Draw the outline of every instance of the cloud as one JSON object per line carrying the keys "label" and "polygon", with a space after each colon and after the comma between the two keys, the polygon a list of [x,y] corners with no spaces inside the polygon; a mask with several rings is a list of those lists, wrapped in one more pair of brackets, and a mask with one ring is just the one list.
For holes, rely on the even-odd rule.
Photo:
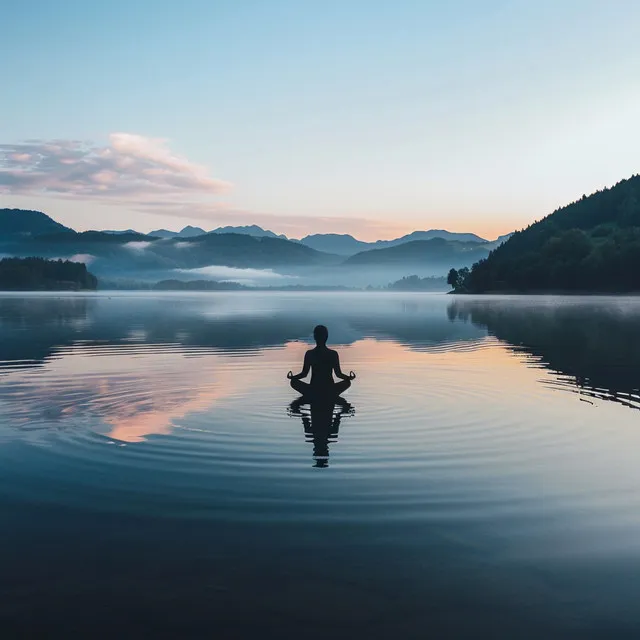
{"label": "cloud", "polygon": [[278,273],[270,269],[244,269],[215,265],[192,269],[177,269],[176,272],[192,276],[197,276],[220,281],[233,281],[242,284],[255,286],[256,285],[283,284],[287,281],[295,281],[296,277]]}
{"label": "cloud", "polygon": [[329,232],[348,233],[364,240],[396,237],[415,230],[417,224],[394,216],[385,221],[367,218],[368,212],[362,211],[358,216],[286,215],[270,212],[250,211],[236,206],[220,197],[231,189],[231,184],[211,176],[207,169],[172,152],[166,140],[128,133],[112,133],[104,146],[77,140],[29,140],[13,144],[0,144],[0,195],[14,196],[16,201],[28,196],[27,208],[36,196],[94,202],[171,219],[207,227],[243,224],[257,224],[296,239],[308,234]]}
{"label": "cloud", "polygon": [[84,263],[85,265],[89,265],[98,258],[96,256],[89,254],[75,254],[68,259],[72,261]]}
{"label": "cloud", "polygon": [[88,266],[93,262],[99,258],[91,254],[74,254],[72,255],[60,255],[51,257],[52,260],[57,260],[77,262],[83,263]]}
{"label": "cloud", "polygon": [[75,140],[32,140],[15,144],[0,144],[0,194],[29,195],[45,195],[117,202],[123,204],[138,204],[152,200],[159,202],[182,202],[223,193],[231,187],[229,183],[211,177],[205,168],[171,152],[166,140],[125,133],[110,134],[108,145],[102,147]]}
{"label": "cloud", "polygon": [[130,241],[121,246],[124,248],[130,249],[134,251],[142,251],[149,247],[152,243],[149,241]]}

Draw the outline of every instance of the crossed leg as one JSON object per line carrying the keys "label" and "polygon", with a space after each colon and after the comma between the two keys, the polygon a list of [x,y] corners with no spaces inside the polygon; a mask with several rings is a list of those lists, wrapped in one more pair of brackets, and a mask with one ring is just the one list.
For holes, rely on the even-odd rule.
{"label": "crossed leg", "polygon": [[297,391],[303,395],[310,395],[311,389],[311,384],[295,379],[291,379],[290,384],[293,389]]}
{"label": "crossed leg", "polygon": [[319,392],[323,395],[328,394],[339,395],[351,387],[351,380],[343,380],[333,383],[333,385],[325,389],[324,387],[319,389],[314,388],[308,383],[293,378],[290,382],[292,388],[304,396],[309,396]]}
{"label": "crossed leg", "polygon": [[333,384],[333,392],[338,395],[349,389],[351,385],[351,381],[347,379],[348,380],[342,380]]}

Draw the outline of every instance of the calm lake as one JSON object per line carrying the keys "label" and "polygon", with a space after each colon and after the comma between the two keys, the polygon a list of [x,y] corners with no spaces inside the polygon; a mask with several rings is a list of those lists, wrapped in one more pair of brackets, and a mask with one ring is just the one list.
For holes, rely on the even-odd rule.
{"label": "calm lake", "polygon": [[[247,293],[195,294],[0,295],[0,626],[3,637],[239,637],[314,638],[541,637],[639,637],[640,624],[640,298],[471,297],[430,294],[340,293]],[[297,394],[288,386],[287,370],[299,371],[315,324],[326,324],[345,371],[356,370],[358,380],[330,412],[292,403]]]}

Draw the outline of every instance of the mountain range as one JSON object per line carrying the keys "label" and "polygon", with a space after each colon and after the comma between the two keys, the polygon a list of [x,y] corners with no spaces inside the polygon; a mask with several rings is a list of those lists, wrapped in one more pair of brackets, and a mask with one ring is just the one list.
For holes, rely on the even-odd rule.
{"label": "mountain range", "polygon": [[289,239],[284,235],[278,235],[271,231],[263,229],[257,225],[235,226],[229,226],[219,227],[208,232],[201,228],[189,225],[177,232],[164,229],[160,229],[152,231],[147,234],[152,237],[157,237],[165,239],[172,238],[192,238],[210,233],[223,234],[235,233],[257,237],[267,237]]}
{"label": "mountain range", "polygon": [[159,229],[149,233],[141,233],[132,229],[78,232],[57,222],[42,212],[12,209],[0,209],[0,252],[3,256],[61,258],[85,262],[98,277],[142,279],[146,281],[197,276],[229,280],[247,275],[236,270],[261,270],[255,277],[280,279],[285,276],[293,283],[360,286],[369,284],[382,285],[412,274],[423,277],[444,275],[449,267],[461,268],[487,256],[494,245],[473,234],[458,234],[441,230],[417,231],[397,239],[363,243],[349,235],[333,234],[316,234],[297,240],[291,240],[255,225],[217,228],[208,233],[197,227],[188,226],[178,232]]}
{"label": "mountain range", "polygon": [[[487,240],[475,234],[469,233],[459,233],[442,230],[415,231],[409,234],[390,240],[379,240],[371,242],[361,241],[348,234],[329,233],[308,235],[300,239],[290,238],[283,234],[277,234],[270,230],[266,230],[257,225],[219,227],[207,232],[201,228],[188,225],[179,231],[160,229],[149,232],[148,236],[166,239],[171,238],[191,238],[210,233],[223,234],[235,233],[257,237],[268,237],[285,239],[300,243],[318,251],[344,256],[351,256],[363,251],[387,248],[419,240],[429,240],[437,238],[453,241],[478,243],[497,246],[506,240],[511,234],[504,235],[493,241]],[[125,231],[105,231],[105,233],[118,234],[135,232],[130,229]]]}
{"label": "mountain range", "polygon": [[416,231],[401,237],[391,240],[380,240],[372,242],[361,241],[348,234],[313,234],[305,237],[298,241],[317,250],[345,256],[352,256],[360,252],[377,249],[384,249],[416,241],[443,239],[448,241],[469,242],[485,244],[490,242],[472,233],[455,233],[444,230],[430,230],[426,231]]}

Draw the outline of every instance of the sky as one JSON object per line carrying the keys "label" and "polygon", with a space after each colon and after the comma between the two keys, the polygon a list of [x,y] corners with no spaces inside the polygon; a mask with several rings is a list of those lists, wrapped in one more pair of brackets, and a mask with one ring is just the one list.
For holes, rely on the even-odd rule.
{"label": "sky", "polygon": [[392,0],[181,0],[96,0],[23,0],[3,6],[0,84],[0,207],[35,208],[76,229],[178,229],[190,223],[209,230],[222,225],[256,224],[293,238],[316,232],[350,233],[364,240],[391,238],[421,228],[475,233],[489,239],[523,227],[575,199],[640,172],[640,3],[635,0]]}

